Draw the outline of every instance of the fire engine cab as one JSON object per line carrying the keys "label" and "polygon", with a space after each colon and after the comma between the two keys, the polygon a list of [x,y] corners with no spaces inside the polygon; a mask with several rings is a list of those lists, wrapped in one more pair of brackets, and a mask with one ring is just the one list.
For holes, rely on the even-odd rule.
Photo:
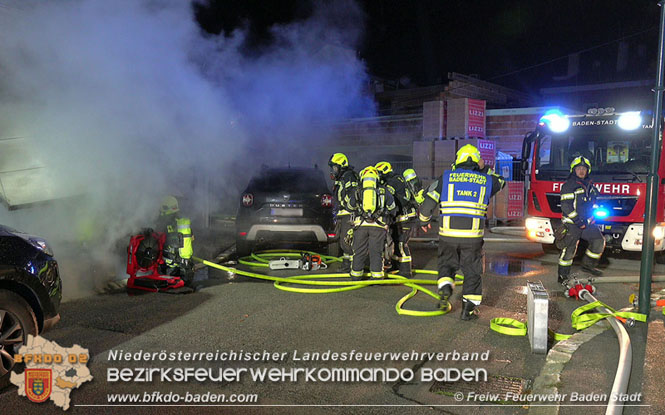
{"label": "fire engine cab", "polygon": [[[652,148],[653,117],[645,112],[631,112],[617,113],[611,108],[596,110],[583,115],[567,115],[553,109],[542,116],[536,130],[525,136],[522,148],[522,168],[525,173],[527,214],[525,224],[528,240],[542,243],[545,251],[553,249],[554,230],[561,226],[560,189],[570,173],[570,164],[574,156],[582,155],[588,158],[592,164],[590,176],[600,194],[594,208],[594,215],[607,243],[607,249],[614,251],[641,251],[642,247],[646,191],[646,181],[652,152],[657,149]],[[661,182],[657,195],[657,225],[653,231],[656,251],[664,251],[665,218],[664,203],[665,198],[664,187]],[[665,178],[665,166],[661,158],[657,169],[660,179]]]}

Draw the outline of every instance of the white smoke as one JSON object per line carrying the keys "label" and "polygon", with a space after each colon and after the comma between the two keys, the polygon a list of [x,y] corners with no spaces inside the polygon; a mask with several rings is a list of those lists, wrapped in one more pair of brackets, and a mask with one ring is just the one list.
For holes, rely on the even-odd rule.
{"label": "white smoke", "polygon": [[[374,107],[364,94],[366,78],[364,66],[352,53],[362,31],[362,15],[353,3],[319,4],[309,20],[273,27],[274,44],[258,55],[241,53],[246,33],[239,29],[228,37],[205,34],[194,20],[192,4],[178,0],[67,0],[54,2],[32,1],[2,2],[0,15],[0,137],[24,136],[31,157],[47,171],[51,188],[76,197],[15,211],[0,210],[0,222],[50,239],[61,263],[65,296],[73,297],[97,285],[107,275],[95,277],[79,270],[82,261],[109,264],[114,274],[123,274],[125,258],[114,255],[130,235],[153,221],[162,196],[173,193],[186,199],[194,217],[224,203],[221,197],[235,197],[238,188],[246,183],[253,168],[263,162],[273,164],[299,159],[308,162],[309,147],[325,140],[324,128],[312,136],[311,123],[324,124],[355,115],[371,115]],[[91,259],[77,256],[79,243],[88,244]],[[67,270],[66,263],[79,264]]]}

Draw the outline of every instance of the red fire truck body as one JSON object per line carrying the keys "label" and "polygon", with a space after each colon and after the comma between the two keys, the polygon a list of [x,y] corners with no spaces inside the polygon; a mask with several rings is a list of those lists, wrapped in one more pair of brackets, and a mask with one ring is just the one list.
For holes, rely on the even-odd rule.
{"label": "red fire truck body", "polygon": [[[575,115],[565,115],[556,112],[543,116],[536,130],[525,137],[522,150],[522,167],[525,171],[527,215],[525,223],[528,240],[542,243],[545,251],[554,246],[554,230],[561,225],[560,189],[570,173],[570,163],[575,156],[582,155],[592,161],[590,176],[599,192],[599,196],[594,211],[596,222],[605,236],[607,248],[613,251],[641,251],[642,246],[646,191],[646,182],[652,151],[653,118],[640,112]],[[657,227],[653,230],[656,251],[664,251],[665,217],[665,186],[659,186],[657,198]],[[665,165],[661,159],[658,168],[659,178],[665,178]],[[662,140],[658,150],[662,151]]]}

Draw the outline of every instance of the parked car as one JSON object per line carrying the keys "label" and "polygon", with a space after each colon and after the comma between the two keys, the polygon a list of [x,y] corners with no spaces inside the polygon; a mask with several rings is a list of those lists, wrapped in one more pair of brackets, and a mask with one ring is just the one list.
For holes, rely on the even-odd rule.
{"label": "parked car", "polygon": [[36,335],[51,327],[60,320],[59,311],[62,286],[57,262],[54,258],[52,250],[44,239],[23,233],[0,224],[0,388],[8,385],[10,373],[14,365],[14,356],[26,341],[29,334]]}
{"label": "parked car", "polygon": [[335,236],[334,231],[333,200],[323,173],[319,168],[292,168],[265,168],[251,179],[246,189],[242,193],[236,219],[236,250],[239,256],[246,256],[259,246],[269,246],[273,248],[285,248],[305,244],[309,245],[311,249],[320,252],[324,247],[329,255],[337,255],[339,245],[334,242]]}

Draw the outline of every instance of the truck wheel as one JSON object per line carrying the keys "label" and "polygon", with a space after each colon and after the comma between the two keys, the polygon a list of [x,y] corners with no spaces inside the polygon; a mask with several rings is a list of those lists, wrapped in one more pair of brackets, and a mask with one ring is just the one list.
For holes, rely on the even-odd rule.
{"label": "truck wheel", "polygon": [[8,385],[11,371],[14,366],[14,356],[22,345],[26,342],[28,334],[37,335],[37,324],[35,315],[32,309],[29,305],[23,298],[12,292],[5,290],[0,290],[0,390]]}
{"label": "truck wheel", "polygon": [[335,257],[339,257],[340,255],[340,247],[338,242],[330,242],[327,246],[327,255],[330,256]]}
{"label": "truck wheel", "polygon": [[659,264],[665,264],[665,251],[656,251],[655,254],[655,262]]}
{"label": "truck wheel", "polygon": [[559,251],[556,246],[557,245],[552,244],[548,244],[542,243],[544,244],[541,244],[543,250],[545,254],[557,254],[560,252]]}

